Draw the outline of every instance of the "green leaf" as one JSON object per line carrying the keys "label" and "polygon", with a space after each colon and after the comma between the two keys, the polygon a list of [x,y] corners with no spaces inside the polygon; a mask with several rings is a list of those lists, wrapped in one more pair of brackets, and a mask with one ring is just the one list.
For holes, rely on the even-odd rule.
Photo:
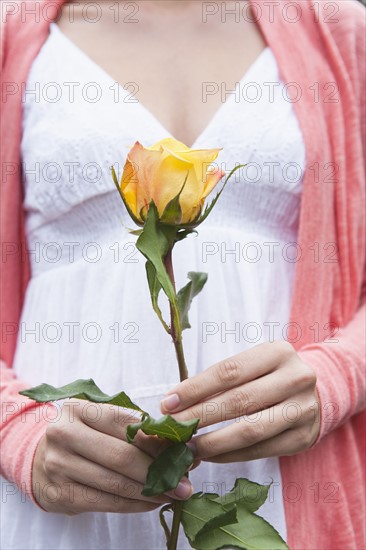
{"label": "green leaf", "polygon": [[197,533],[195,538],[201,537],[206,534],[215,529],[236,523],[238,523],[237,514],[237,507],[234,505],[228,507],[223,510],[222,507],[219,514],[215,516],[208,520],[203,527],[201,527]]}
{"label": "green leaf", "polygon": [[79,379],[67,385],[57,388],[47,384],[42,384],[33,388],[19,392],[20,394],[28,397],[38,402],[47,402],[70,398],[74,398],[91,401],[97,403],[106,403],[138,411],[146,414],[142,409],[132,402],[125,392],[121,392],[111,396],[102,392],[92,379]]}
{"label": "green leaf", "polygon": [[206,273],[198,272],[189,272],[188,275],[190,282],[186,285],[179,291],[177,296],[178,302],[178,306],[181,318],[182,330],[187,328],[191,328],[188,318],[188,312],[194,297],[198,295],[201,291],[207,281],[208,276]]}
{"label": "green leaf", "polygon": [[235,505],[232,505],[226,509],[219,504],[208,498],[206,494],[196,493],[188,500],[184,502],[182,512],[182,524],[186,535],[193,547],[196,548],[195,542],[197,537],[203,536],[214,529],[218,529],[226,525],[237,523],[237,510]]}
{"label": "green leaf", "polygon": [[214,550],[228,546],[233,546],[247,550],[288,550],[288,547],[279,534],[269,523],[259,516],[251,513],[246,510],[241,510],[237,505],[237,513],[238,523],[224,526],[196,538],[194,548],[203,548],[206,550]]}
{"label": "green leaf", "polygon": [[143,496],[154,496],[159,495],[171,490],[175,489],[182,478],[194,461],[194,456],[190,448],[181,442],[173,445],[164,450],[151,464],[148,469],[147,480],[142,491]]}
{"label": "green leaf", "polygon": [[163,439],[167,439],[176,442],[186,442],[191,439],[194,434],[197,430],[199,419],[190,420],[190,421],[179,422],[169,415],[165,415],[157,420],[148,415],[146,415],[141,422],[128,425],[127,428],[127,441],[132,442],[138,430],[142,430],[147,435],[155,435]]}
{"label": "green leaf", "polygon": [[240,478],[235,481],[234,487],[227,493],[221,496],[218,496],[212,500],[226,506],[234,503],[245,507],[250,512],[255,512],[263,505],[267,498],[270,485],[261,485],[244,478]]}
{"label": "green leaf", "polygon": [[170,226],[164,226],[159,223],[159,218],[158,211],[153,201],[150,202],[146,221],[142,233],[137,240],[136,246],[140,251],[153,266],[155,269],[157,279],[168,298],[172,302],[176,302],[176,297],[173,285],[166,270],[163,260],[174,241],[174,237],[176,233],[177,229]]}
{"label": "green leaf", "polygon": [[113,166],[111,167],[112,177],[113,181],[116,187],[125,206],[130,216],[135,223],[140,226],[144,224],[135,216],[135,215],[130,208],[122,193],[118,180],[114,167]]}
{"label": "green leaf", "polygon": [[[279,534],[268,522],[254,513],[264,502],[267,496],[269,487],[256,484],[245,479],[238,479],[231,491],[224,495],[197,493],[183,503],[182,522],[185,532],[194,549],[217,550],[228,546],[248,550],[288,550],[288,547]],[[229,521],[233,516],[233,506],[236,510],[237,522]],[[210,521],[211,529],[205,527]],[[222,515],[227,511],[229,516]]]}
{"label": "green leaf", "polygon": [[158,299],[160,291],[162,287],[156,275],[156,271],[154,265],[149,261],[147,261],[145,266],[147,275],[148,282],[151,298],[153,308],[164,327],[166,331],[170,334],[170,330],[169,327],[162,317],[162,314],[158,304]]}

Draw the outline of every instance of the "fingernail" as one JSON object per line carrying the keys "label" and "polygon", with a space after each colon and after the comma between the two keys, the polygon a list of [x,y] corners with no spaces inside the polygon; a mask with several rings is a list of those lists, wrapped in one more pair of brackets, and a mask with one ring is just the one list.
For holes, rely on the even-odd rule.
{"label": "fingernail", "polygon": [[186,499],[190,497],[192,493],[192,486],[190,482],[186,479],[180,482],[176,488],[174,492],[174,493],[177,497],[182,499]]}
{"label": "fingernail", "polygon": [[178,394],[172,394],[165,398],[161,401],[161,405],[163,409],[168,411],[172,411],[177,408],[180,402],[180,400]]}

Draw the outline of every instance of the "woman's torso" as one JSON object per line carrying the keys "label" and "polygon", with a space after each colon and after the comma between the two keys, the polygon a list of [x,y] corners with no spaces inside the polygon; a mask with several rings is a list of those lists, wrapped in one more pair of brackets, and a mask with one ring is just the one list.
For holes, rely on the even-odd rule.
{"label": "woman's torso", "polygon": [[[110,179],[109,166],[117,162],[122,167],[128,150],[137,138],[148,146],[170,133],[141,103],[131,101],[129,91],[117,86],[112,78],[53,26],[51,35],[32,67],[26,89],[36,89],[36,94],[27,94],[24,107],[22,153],[25,174],[25,203],[28,241],[31,252],[32,277],[27,293],[14,366],[17,374],[34,385],[44,381],[58,386],[77,378],[93,377],[104,391],[112,393],[123,389],[153,414],[158,414],[159,398],[177,382],[178,375],[172,346],[152,312],[142,258],[135,251],[132,238],[125,229],[131,225]],[[227,171],[240,161],[249,165],[224,193],[215,209],[199,231],[199,236],[189,238],[178,247],[174,259],[178,285],[183,286],[188,270],[206,271],[210,274],[207,286],[193,304],[190,319],[193,328],[183,334],[190,376],[220,359],[244,350],[261,341],[285,337],[290,304],[295,248],[290,244],[296,241],[302,177],[305,160],[304,146],[296,118],[280,83],[276,62],[270,50],[266,48],[237,85],[235,92],[219,108],[193,144],[193,148],[224,147],[219,161]],[[163,548],[163,537],[155,511],[144,516],[141,530],[141,516],[114,516],[110,514],[85,514],[74,518],[45,514],[27,501],[19,506],[13,500],[2,515],[9,548],[50,548],[50,532],[57,533],[52,539],[55,548]],[[265,484],[274,479],[272,498],[260,511],[286,537],[286,529],[282,501],[281,478],[276,458],[249,463],[226,465],[204,464],[191,475],[195,490],[228,490],[239,475]],[[76,82],[73,102],[64,83]],[[31,535],[18,527],[32,523]],[[93,101],[93,91],[102,92],[99,101]],[[278,83],[270,96],[268,82]],[[61,91],[61,97],[54,102],[51,95]]]}

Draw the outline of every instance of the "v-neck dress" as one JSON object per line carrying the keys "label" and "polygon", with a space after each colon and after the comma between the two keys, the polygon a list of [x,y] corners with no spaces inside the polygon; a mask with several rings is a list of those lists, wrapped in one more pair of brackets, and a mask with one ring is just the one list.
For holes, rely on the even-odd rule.
{"label": "v-neck dress", "polygon": [[[135,238],[127,231],[132,225],[109,175],[112,163],[120,174],[129,149],[137,139],[146,146],[171,135],[137,99],[133,85],[120,86],[52,23],[50,35],[32,65],[24,93],[22,153],[25,197],[26,226],[32,272],[22,315],[14,367],[17,374],[32,386],[44,382],[60,387],[77,378],[92,378],[107,394],[123,390],[153,415],[159,415],[159,402],[166,391],[178,383],[178,374],[173,346],[152,310],[143,259],[134,247]],[[190,314],[191,329],[184,331],[184,344],[190,377],[215,363],[267,340],[286,339],[294,269],[301,252],[296,245],[305,151],[300,128],[271,49],[265,48],[192,146],[197,148],[223,147],[218,163],[228,171],[238,163],[247,163],[225,190],[212,213],[197,232],[178,245],[173,255],[178,288],[185,284],[187,271],[206,271],[209,275],[205,289],[193,302]],[[164,537],[156,511],[140,514],[87,513],[72,517],[44,512],[17,492],[2,505],[3,543],[7,549],[165,549]],[[196,491],[229,491],[238,476],[262,483],[272,483],[268,500],[259,511],[286,539],[283,498],[294,498],[290,487],[283,487],[277,457],[229,464],[203,463],[189,475]],[[190,548],[183,536],[179,548]],[[247,419],[239,419],[244,431]]]}

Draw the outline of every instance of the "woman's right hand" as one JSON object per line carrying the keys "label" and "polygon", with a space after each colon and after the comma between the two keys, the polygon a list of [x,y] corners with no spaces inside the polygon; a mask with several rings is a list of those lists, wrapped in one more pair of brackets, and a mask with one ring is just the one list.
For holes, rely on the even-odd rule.
{"label": "woman's right hand", "polygon": [[86,512],[107,512],[130,513],[147,512],[175,499],[182,500],[191,497],[192,487],[187,478],[183,479],[174,491],[157,497],[146,497],[141,494],[146,479],[148,467],[156,456],[166,448],[167,443],[154,437],[145,436],[142,432],[138,432],[132,445],[126,442],[126,425],[139,421],[133,413],[111,405],[93,404],[86,401],[73,399],[66,401],[57,420],[49,425],[37,448],[34,460],[32,477],[33,495],[41,507],[46,511],[71,515]]}

